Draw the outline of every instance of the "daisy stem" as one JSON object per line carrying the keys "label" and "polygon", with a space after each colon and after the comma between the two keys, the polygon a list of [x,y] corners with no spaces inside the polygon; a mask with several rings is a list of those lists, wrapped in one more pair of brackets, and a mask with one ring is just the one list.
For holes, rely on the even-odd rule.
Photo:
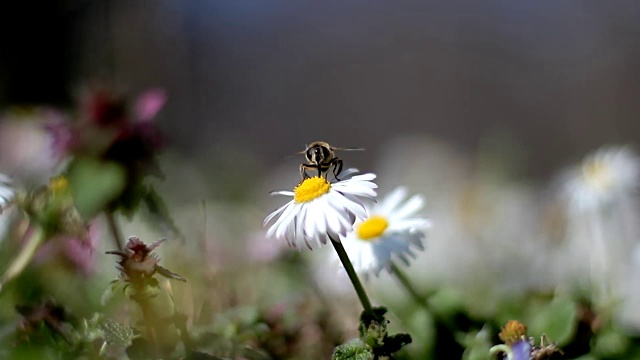
{"label": "daisy stem", "polygon": [[425,298],[420,295],[404,272],[394,263],[392,261],[390,267],[392,273],[413,299],[422,307],[430,312],[432,312]]}
{"label": "daisy stem", "polygon": [[455,324],[432,309],[428,301],[427,302],[428,295],[426,296],[420,295],[407,276],[395,263],[391,262],[390,269],[392,273],[417,304],[430,314],[436,320],[444,325],[448,329],[455,332]]}
{"label": "daisy stem", "polygon": [[336,241],[332,238],[330,238],[333,246],[337,253],[339,258],[343,265],[353,285],[356,292],[365,312],[371,313],[373,309],[370,301],[363,287],[343,246],[341,242]]}
{"label": "daisy stem", "polygon": [[5,284],[21,274],[22,272],[33,258],[37,250],[45,239],[44,231],[38,227],[34,227],[33,231],[22,248],[17,256],[6,270],[0,279],[0,292]]}

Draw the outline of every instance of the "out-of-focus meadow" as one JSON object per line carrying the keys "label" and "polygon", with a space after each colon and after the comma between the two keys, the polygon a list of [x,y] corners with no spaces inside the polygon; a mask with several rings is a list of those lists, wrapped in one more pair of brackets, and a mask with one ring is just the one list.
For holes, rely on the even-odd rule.
{"label": "out-of-focus meadow", "polygon": [[[401,186],[425,199],[420,215],[431,222],[421,250],[408,266],[394,258],[424,303],[413,298],[389,271],[361,276],[373,304],[387,306],[390,332],[409,332],[413,341],[392,357],[398,359],[502,359],[503,353],[490,353],[491,346],[509,342],[497,334],[510,319],[525,323],[536,350],[561,348],[530,359],[640,359],[640,204],[637,191],[640,180],[640,158],[636,150],[640,133],[640,7],[634,2],[415,2],[407,3],[359,1],[344,3],[229,1],[66,1],[0,4],[0,239],[0,359],[130,358],[239,359],[330,359],[335,347],[359,336],[360,302],[331,245],[308,251],[289,248],[284,240],[266,236],[264,218],[287,201],[268,195],[272,190],[291,190],[299,183],[305,145],[320,139],[337,146],[366,148],[360,152],[339,152],[346,167],[376,173],[379,199]],[[130,274],[127,262],[139,255],[143,258],[138,272],[155,274],[151,284]],[[119,249],[133,235],[152,248]]]}

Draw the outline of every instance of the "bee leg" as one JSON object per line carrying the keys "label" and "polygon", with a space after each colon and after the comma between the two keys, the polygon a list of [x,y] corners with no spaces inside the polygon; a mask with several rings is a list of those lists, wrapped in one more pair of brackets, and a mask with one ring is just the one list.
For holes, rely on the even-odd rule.
{"label": "bee leg", "polygon": [[338,176],[341,172],[343,168],[343,162],[341,159],[335,158],[334,158],[332,162],[333,162],[333,173],[336,180],[340,181],[340,178],[339,180]]}
{"label": "bee leg", "polygon": [[306,164],[300,164],[300,165],[299,169],[302,180],[304,180],[309,177],[305,170],[306,170]]}
{"label": "bee leg", "polygon": [[318,167],[312,164],[306,164],[302,163],[301,165],[300,163],[300,172],[302,179],[303,180],[304,180],[310,177],[307,173],[306,170],[309,169],[313,169],[318,168]]}

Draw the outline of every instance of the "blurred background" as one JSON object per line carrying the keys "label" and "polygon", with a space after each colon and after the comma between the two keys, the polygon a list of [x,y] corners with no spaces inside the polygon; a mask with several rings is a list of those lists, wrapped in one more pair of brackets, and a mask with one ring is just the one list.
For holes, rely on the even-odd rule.
{"label": "blurred background", "polygon": [[[400,358],[485,359],[501,325],[513,317],[526,320],[536,337],[545,332],[565,349],[566,358],[587,360],[640,358],[640,287],[631,275],[640,274],[640,229],[635,224],[640,207],[634,192],[599,219],[610,244],[604,264],[617,264],[603,274],[620,306],[596,309],[589,294],[594,252],[589,217],[572,208],[563,191],[564,173],[590,152],[608,144],[637,145],[640,129],[640,5],[635,1],[465,1],[441,3],[430,1],[387,2],[383,1],[316,2],[308,1],[36,0],[0,3],[0,172],[13,176],[21,186],[45,183],[58,169],[42,126],[46,106],[74,114],[82,89],[97,82],[134,96],[149,88],[164,88],[169,99],[156,120],[171,146],[159,157],[165,179],[153,182],[168,205],[183,242],[160,225],[139,219],[120,218],[125,236],[136,234],[147,242],[169,236],[159,252],[164,264],[188,279],[190,284],[176,286],[176,302],[188,314],[193,332],[209,320],[220,329],[235,321],[279,323],[288,309],[296,318],[280,329],[294,344],[285,351],[268,341],[258,344],[274,358],[326,359],[337,344],[356,335],[358,306],[351,288],[329,263],[327,249],[300,254],[265,236],[261,220],[285,201],[267,196],[270,190],[291,189],[299,180],[298,167],[305,144],[321,139],[339,147],[365,147],[365,152],[340,154],[347,166],[378,173],[381,197],[400,184],[425,197],[424,215],[434,223],[424,251],[407,271],[421,293],[432,295],[433,312],[418,309],[386,273],[367,283],[376,301],[392,308],[392,325],[414,334],[415,344]],[[45,290],[83,316],[102,310],[99,296],[116,274],[113,259],[101,255],[113,247],[109,239],[96,244],[96,264],[85,284],[86,303],[66,298],[65,287]],[[201,307],[213,314],[226,314],[224,319],[202,316]],[[443,317],[460,326],[455,332],[443,325]],[[325,323],[327,310],[336,324]],[[103,238],[110,238],[102,218]],[[0,319],[12,318],[6,308]]]}
{"label": "blurred background", "polygon": [[231,158],[237,150],[250,153],[258,164],[272,166],[307,143],[322,138],[342,146],[361,146],[378,155],[380,144],[397,135],[423,133],[448,141],[474,152],[485,136],[495,131],[505,132],[516,145],[528,150],[526,172],[532,176],[545,174],[603,143],[634,141],[640,134],[640,102],[636,101],[640,93],[640,10],[634,0],[607,2],[555,2],[467,1],[445,4],[427,1],[396,3],[380,1],[351,1],[347,3],[318,3],[307,1],[175,1],[165,0],[117,1],[61,0],[9,2],[0,6],[0,105],[43,103],[69,106],[78,87],[90,79],[102,78],[134,92],[150,86],[165,87],[171,98],[160,120],[179,152],[205,159],[224,148]]}

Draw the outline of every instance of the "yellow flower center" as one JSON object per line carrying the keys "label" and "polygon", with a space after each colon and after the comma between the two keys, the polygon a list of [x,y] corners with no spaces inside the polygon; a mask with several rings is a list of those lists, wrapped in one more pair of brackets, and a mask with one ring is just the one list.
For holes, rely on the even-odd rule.
{"label": "yellow flower center", "polygon": [[593,187],[597,189],[602,191],[606,190],[610,187],[611,183],[610,178],[610,172],[608,167],[606,163],[601,161],[591,161],[583,166],[583,172],[586,179]]}
{"label": "yellow flower center", "polygon": [[499,334],[499,337],[505,344],[510,345],[520,340],[524,337],[526,337],[527,331],[527,327],[522,323],[516,320],[510,320],[503,326],[502,330]]}
{"label": "yellow flower center", "polygon": [[294,197],[295,201],[299,203],[311,201],[327,193],[330,189],[330,183],[326,179],[319,177],[315,176],[315,177],[308,178],[302,181],[299,185],[295,187],[294,192],[295,193]]}
{"label": "yellow flower center", "polygon": [[388,226],[388,221],[384,217],[380,216],[371,216],[357,227],[356,232],[358,236],[361,240],[370,240],[379,237],[385,230]]}
{"label": "yellow flower center", "polygon": [[62,176],[58,176],[50,179],[49,187],[52,193],[55,194],[60,194],[65,193],[68,189],[68,180],[66,177]]}

